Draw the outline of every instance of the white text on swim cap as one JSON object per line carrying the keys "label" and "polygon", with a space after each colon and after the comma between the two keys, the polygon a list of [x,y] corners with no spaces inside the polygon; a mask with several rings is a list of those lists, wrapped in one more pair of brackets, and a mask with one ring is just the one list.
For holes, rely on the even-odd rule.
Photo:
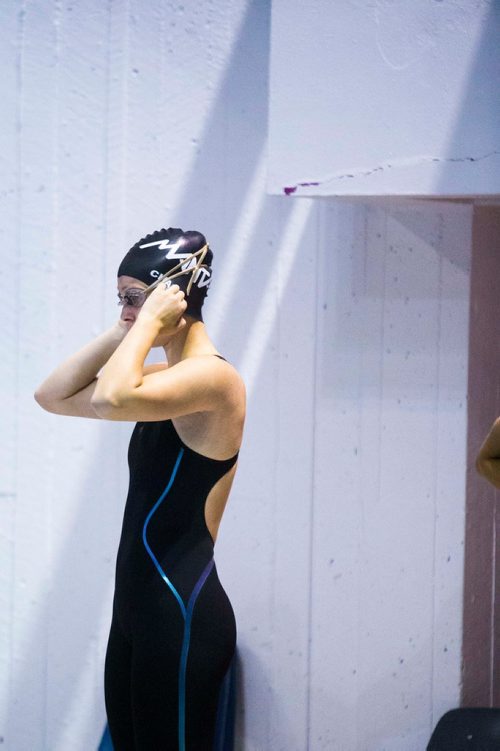
{"label": "white text on swim cap", "polygon": [[[209,286],[211,281],[211,272],[201,266],[194,274],[193,283],[200,288]],[[154,278],[158,278],[163,275],[163,272],[155,269],[150,270],[150,275]]]}
{"label": "white text on swim cap", "polygon": [[211,278],[211,274],[206,268],[200,267],[196,273],[194,277],[193,283],[200,288],[210,285]]}
{"label": "white text on swim cap", "polygon": [[174,259],[181,259],[186,258],[192,255],[192,252],[182,253],[177,253],[177,250],[181,242],[182,238],[181,238],[174,242],[169,241],[168,238],[162,240],[156,241],[138,246],[142,249],[149,247],[157,246],[161,250],[168,250],[168,252],[164,257],[169,260]]}

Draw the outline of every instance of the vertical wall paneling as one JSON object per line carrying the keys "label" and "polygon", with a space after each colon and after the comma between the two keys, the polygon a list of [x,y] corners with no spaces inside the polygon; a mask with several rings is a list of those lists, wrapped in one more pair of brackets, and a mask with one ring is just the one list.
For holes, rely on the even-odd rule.
{"label": "vertical wall paneling", "polygon": [[[119,261],[134,241],[128,234],[127,194],[128,92],[128,78],[130,35],[128,1],[109,2],[107,6],[107,31],[106,54],[107,74],[105,100],[105,127],[103,160],[106,179],[103,209],[103,229],[100,249],[103,272],[102,297],[102,328],[107,328],[115,323],[121,312],[117,304],[116,274]],[[106,573],[106,589],[103,593],[100,616],[100,636],[95,642],[97,653],[97,684],[93,700],[98,705],[95,712],[100,721],[94,723],[97,732],[101,731],[104,724],[103,699],[103,668],[112,608],[112,589],[114,578],[115,559],[128,484],[127,448],[130,435],[133,427],[131,423],[115,423],[101,427],[104,433],[106,444],[107,485],[103,490],[99,513],[99,524],[107,535],[103,548],[100,563]]]}
{"label": "vertical wall paneling", "polygon": [[[416,203],[406,208],[398,206],[384,208],[338,205],[329,206],[322,232],[324,253],[318,331],[319,348],[316,382],[315,507],[313,536],[312,669],[311,683],[312,707],[310,748],[373,749],[423,748],[431,730],[430,720],[435,702],[438,710],[458,702],[463,502],[463,438],[465,429],[465,368],[467,357],[468,208]],[[456,467],[454,483],[445,483],[451,453]],[[458,431],[451,447],[445,443],[450,428]]]}
{"label": "vertical wall paneling", "polygon": [[[300,751],[307,747],[307,733],[309,718],[309,615],[311,576],[310,524],[313,511],[312,477],[313,463],[315,334],[316,330],[316,290],[318,243],[317,231],[319,207],[307,200],[295,202],[287,231],[282,235],[278,256],[284,260],[277,268],[281,292],[277,335],[275,343],[280,358],[277,376],[277,443],[275,481],[275,507],[273,525],[273,606],[270,661],[272,670],[270,705],[271,729],[267,748],[285,751]],[[284,686],[295,686],[293,693],[283,691]],[[293,254],[289,262],[287,274],[286,253]],[[308,302],[304,305],[297,305],[299,298]]]}
{"label": "vertical wall paneling", "polygon": [[462,617],[465,514],[464,498],[466,483],[467,378],[470,355],[468,346],[472,211],[471,204],[444,204],[438,209],[436,247],[439,258],[439,349],[436,367],[437,390],[436,399],[434,507],[435,512],[433,585],[434,591],[432,679],[432,727],[443,713],[453,706],[459,706],[462,675],[461,647],[462,643]]}
{"label": "vertical wall paneling", "polygon": [[12,658],[12,622],[14,561],[15,551],[15,516],[17,492],[16,482],[17,408],[17,350],[19,297],[18,293],[19,265],[19,223],[17,219],[19,200],[19,105],[18,88],[20,69],[22,20],[17,5],[4,3],[0,7],[0,26],[5,32],[0,49],[0,56],[3,86],[2,93],[2,126],[0,130],[0,151],[4,175],[0,205],[0,282],[3,289],[10,289],[10,305],[4,305],[0,351],[0,409],[2,416],[2,430],[0,434],[0,465],[2,469],[0,483],[0,672],[2,679],[0,686],[0,735],[5,735],[6,711],[12,696],[11,681],[13,671]]}
{"label": "vertical wall paneling", "polygon": [[108,4],[106,51],[107,75],[105,97],[105,108],[104,161],[106,180],[104,195],[104,230],[101,243],[104,274],[103,303],[106,321],[109,325],[113,324],[121,311],[116,304],[116,274],[119,261],[134,241],[132,237],[127,236],[127,208],[126,197],[128,168],[127,159],[128,125],[128,78],[130,35],[128,24],[128,2],[116,3],[112,2]]}
{"label": "vertical wall paneling", "polygon": [[[157,1],[148,4],[148,13],[141,12],[143,7],[137,0],[131,0],[128,4],[128,28],[129,42],[126,66],[124,71],[127,91],[127,207],[133,214],[144,215],[151,200],[151,196],[161,196],[165,173],[161,162],[159,149],[166,118],[173,118],[172,109],[160,95],[162,82],[162,63],[164,48],[162,3]],[[138,234],[142,237],[148,230]],[[128,243],[129,247],[138,237]]]}
{"label": "vertical wall paneling", "polygon": [[[320,231],[320,256],[318,280],[318,308],[316,374],[314,470],[314,510],[312,534],[312,589],[310,621],[311,625],[310,720],[308,749],[357,748],[356,705],[358,636],[356,630],[358,620],[359,556],[357,481],[356,464],[360,461],[358,400],[360,367],[359,337],[364,333],[352,301],[353,287],[353,251],[356,235],[364,246],[364,235],[353,228],[357,218],[364,215],[346,204],[342,211],[334,204],[326,204],[323,210]],[[379,256],[378,269],[383,267]]]}
{"label": "vertical wall paneling", "polygon": [[[95,645],[105,637],[101,614],[105,599],[109,598],[112,567],[107,550],[112,534],[108,525],[101,524],[109,512],[101,510],[113,495],[114,467],[107,457],[110,427],[97,420],[66,419],[55,416],[53,465],[54,479],[51,497],[50,575],[51,587],[49,600],[46,692],[47,696],[47,749],[95,747],[104,723],[102,695],[102,663]],[[107,4],[85,6],[63,1],[57,8],[57,134],[55,160],[57,191],[54,216],[55,240],[53,253],[56,318],[52,330],[54,345],[52,367],[102,331],[105,262],[106,172],[108,162],[106,132],[108,109],[108,41],[109,21]]]}
{"label": "vertical wall paneling", "polygon": [[33,400],[34,388],[48,370],[53,343],[47,337],[52,318],[54,288],[52,284],[50,251],[53,238],[52,227],[54,184],[51,160],[54,134],[55,70],[54,7],[42,8],[32,2],[24,2],[18,9],[21,27],[18,89],[19,105],[18,114],[19,200],[17,218],[19,230],[16,252],[20,270],[18,293],[18,379],[16,483],[17,487],[12,626],[12,655],[13,675],[5,735],[7,746],[14,748],[44,748],[46,741],[47,713],[47,619],[49,576],[50,495],[53,469],[53,445],[47,434],[47,420]]}
{"label": "vertical wall paneling", "polygon": [[387,209],[385,261],[381,402],[380,425],[380,486],[367,510],[370,558],[379,565],[370,567],[365,595],[371,617],[371,633],[365,638],[365,668],[373,686],[385,686],[383,691],[377,690],[376,715],[370,715],[370,730],[365,729],[364,744],[377,738],[380,744],[394,750],[410,740],[423,747],[430,729],[426,721],[415,728],[415,715],[423,717],[430,704],[431,683],[428,679],[431,670],[432,594],[434,543],[435,422],[437,415],[437,365],[439,354],[439,255],[436,249],[439,222],[435,211]]}

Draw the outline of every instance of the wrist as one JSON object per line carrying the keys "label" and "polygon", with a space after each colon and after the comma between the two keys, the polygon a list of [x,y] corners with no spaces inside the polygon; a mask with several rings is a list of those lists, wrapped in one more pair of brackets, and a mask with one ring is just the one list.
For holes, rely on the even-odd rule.
{"label": "wrist", "polygon": [[156,337],[164,327],[161,321],[156,317],[151,315],[145,310],[141,310],[134,324],[133,328],[140,328],[144,333],[148,332],[154,337]]}

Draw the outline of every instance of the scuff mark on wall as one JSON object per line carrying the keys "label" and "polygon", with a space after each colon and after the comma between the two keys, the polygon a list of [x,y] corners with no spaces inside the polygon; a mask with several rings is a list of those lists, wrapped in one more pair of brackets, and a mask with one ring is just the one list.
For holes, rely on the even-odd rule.
{"label": "scuff mark on wall", "polygon": [[[499,194],[500,164],[497,158],[475,164],[468,160],[445,163],[447,158],[480,155],[499,147],[498,134],[500,110],[496,72],[500,64],[498,0],[354,0],[332,4],[331,0],[315,0],[312,14],[308,4],[276,0],[276,22],[272,28],[268,165],[268,192],[283,195],[286,185],[288,195],[326,196],[330,186],[332,195],[372,195],[486,196]],[[390,169],[386,162],[421,156],[443,158],[443,163],[416,163],[413,169]],[[384,168],[370,180],[343,174],[370,171],[379,165]],[[320,187],[299,186],[299,181],[321,181]],[[329,187],[322,178],[331,175],[333,181]],[[300,44],[295,31],[300,28]]]}
{"label": "scuff mark on wall", "polygon": [[300,182],[293,186],[287,186],[283,187],[283,193],[287,195],[295,194],[299,187],[325,186],[339,180],[352,179],[362,177],[368,177],[378,172],[395,168],[406,168],[419,166],[428,163],[443,163],[478,162],[483,160],[500,154],[500,150],[494,150],[485,154],[478,156],[445,157],[427,156],[423,156],[401,159],[391,162],[387,162],[372,168],[349,172],[336,173],[319,180],[314,181]]}
{"label": "scuff mark on wall", "polygon": [[298,187],[320,186],[318,185],[322,184],[320,182],[316,182],[312,181],[314,182],[301,182],[294,186],[284,187],[283,190],[286,195],[289,195],[295,193]]}

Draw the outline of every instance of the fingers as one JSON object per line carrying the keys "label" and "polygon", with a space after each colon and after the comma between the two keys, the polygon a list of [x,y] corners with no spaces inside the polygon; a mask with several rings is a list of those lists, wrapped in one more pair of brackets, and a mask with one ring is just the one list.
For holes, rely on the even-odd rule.
{"label": "fingers", "polygon": [[161,284],[152,292],[159,298],[163,297],[177,302],[181,301],[185,301],[186,293],[180,288],[178,284],[172,284],[168,286]]}
{"label": "fingers", "polygon": [[158,297],[163,295],[168,294],[168,296],[179,296],[184,297],[185,295],[184,291],[176,284],[170,284],[167,279],[167,282],[158,284],[158,286],[152,291],[151,296],[155,295]]}
{"label": "fingers", "polygon": [[165,285],[161,284],[154,289],[151,296],[155,296],[158,298],[166,297],[174,300],[178,303],[183,305],[182,312],[184,311],[187,306],[187,302],[185,300],[185,293],[177,284],[173,284],[169,287],[165,287]]}
{"label": "fingers", "polygon": [[[164,290],[170,294],[176,295],[180,294],[183,298],[185,295],[184,291],[180,288],[178,284],[169,284],[167,287],[167,282],[164,286]],[[162,285],[159,285],[160,289]]]}
{"label": "fingers", "polygon": [[186,320],[182,317],[187,308],[187,303],[184,292],[177,284],[173,284],[167,288],[161,282],[151,293],[144,304],[138,316],[150,315],[156,319],[161,323],[163,333],[178,333],[186,324]]}

